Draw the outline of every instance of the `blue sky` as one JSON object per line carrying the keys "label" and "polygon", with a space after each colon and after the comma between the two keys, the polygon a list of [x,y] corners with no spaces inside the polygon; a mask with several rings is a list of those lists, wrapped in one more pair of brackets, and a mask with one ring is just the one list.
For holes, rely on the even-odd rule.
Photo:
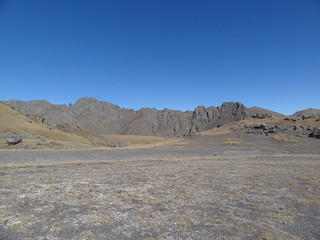
{"label": "blue sky", "polygon": [[193,0],[89,0],[0,0],[0,100],[18,99],[23,100],[44,99],[53,103],[64,104],[73,103],[81,97],[92,97],[128,108],[154,107],[158,109],[166,108],[184,110],[193,110],[197,105],[218,106],[227,101],[238,101],[248,106],[257,106],[288,114],[309,107],[320,108],[320,0]]}

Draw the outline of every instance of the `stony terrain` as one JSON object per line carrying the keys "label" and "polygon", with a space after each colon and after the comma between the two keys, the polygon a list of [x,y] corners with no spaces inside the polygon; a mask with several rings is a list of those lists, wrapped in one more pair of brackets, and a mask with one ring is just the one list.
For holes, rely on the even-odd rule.
{"label": "stony terrain", "polygon": [[305,141],[306,137],[320,139],[320,117],[312,116],[307,117],[301,116],[303,117],[288,117],[273,119],[261,119],[252,121],[249,120],[238,123],[238,126],[234,128],[234,131],[240,131],[244,132],[248,134],[261,134],[269,137],[275,140],[283,141],[283,143],[289,143],[291,140],[291,143]]}

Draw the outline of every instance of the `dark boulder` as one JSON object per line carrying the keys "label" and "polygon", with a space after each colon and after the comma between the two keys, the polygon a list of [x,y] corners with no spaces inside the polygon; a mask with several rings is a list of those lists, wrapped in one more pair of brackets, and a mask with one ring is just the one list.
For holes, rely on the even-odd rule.
{"label": "dark boulder", "polygon": [[309,135],[309,137],[316,138],[316,139],[320,139],[320,129],[316,128],[315,127]]}

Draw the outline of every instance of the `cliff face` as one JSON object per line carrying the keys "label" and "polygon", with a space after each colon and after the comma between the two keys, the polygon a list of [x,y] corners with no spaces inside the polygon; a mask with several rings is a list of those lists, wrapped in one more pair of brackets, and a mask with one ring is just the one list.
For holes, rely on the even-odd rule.
{"label": "cliff face", "polygon": [[130,109],[126,109],[110,103],[99,101],[93,98],[81,98],[73,105],[68,106],[64,105],[55,105],[45,101],[37,100],[25,102],[16,100],[8,101],[7,103],[25,115],[30,115],[45,123],[53,125],[68,123],[94,132],[101,135],[121,134],[136,135],[150,135],[166,137],[180,136],[192,134],[225,124],[241,120],[247,117],[246,107],[239,103],[225,103],[220,107],[207,107],[199,106],[193,111],[188,111],[184,112],[166,109],[160,110],[144,108],[137,111]]}

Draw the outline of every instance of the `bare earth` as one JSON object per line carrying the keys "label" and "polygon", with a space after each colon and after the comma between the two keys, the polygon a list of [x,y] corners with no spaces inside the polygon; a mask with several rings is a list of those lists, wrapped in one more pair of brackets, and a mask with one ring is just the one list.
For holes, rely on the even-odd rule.
{"label": "bare earth", "polygon": [[320,239],[320,140],[315,139],[292,144],[280,144],[259,136],[248,136],[244,139],[234,133],[223,135],[199,135],[174,145],[143,149],[89,150],[78,151],[66,150],[38,150],[0,151],[0,239],[152,239]]}

